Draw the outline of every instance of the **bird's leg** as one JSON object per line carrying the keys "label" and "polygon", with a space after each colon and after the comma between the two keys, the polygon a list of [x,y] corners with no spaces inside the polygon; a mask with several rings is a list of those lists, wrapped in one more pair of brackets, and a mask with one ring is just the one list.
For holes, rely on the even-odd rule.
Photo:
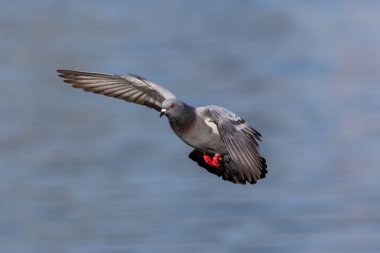
{"label": "bird's leg", "polygon": [[222,160],[222,156],[216,153],[215,153],[213,157],[211,157],[207,154],[205,153],[203,156],[204,161],[209,165],[214,167],[219,168],[220,166],[220,161]]}

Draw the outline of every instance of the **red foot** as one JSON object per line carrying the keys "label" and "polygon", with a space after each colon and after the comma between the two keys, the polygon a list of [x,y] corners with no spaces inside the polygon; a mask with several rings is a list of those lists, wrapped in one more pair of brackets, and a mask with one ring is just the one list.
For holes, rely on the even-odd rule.
{"label": "red foot", "polygon": [[206,154],[203,155],[204,160],[208,165],[218,168],[220,167],[220,162],[222,158],[223,157],[217,154],[215,154],[212,158]]}

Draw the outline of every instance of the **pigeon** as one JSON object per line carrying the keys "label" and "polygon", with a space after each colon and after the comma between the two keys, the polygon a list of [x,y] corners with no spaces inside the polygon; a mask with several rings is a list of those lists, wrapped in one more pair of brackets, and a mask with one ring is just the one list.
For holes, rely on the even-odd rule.
{"label": "pigeon", "polygon": [[261,139],[261,134],[250,126],[245,120],[225,108],[213,105],[202,107],[193,107],[176,98],[172,92],[138,75],[130,74],[126,76],[68,70],[56,70],[66,83],[70,83],[74,88],[79,88],[85,91],[101,94],[152,108],[158,111],[160,117],[166,116],[173,131],[181,140],[194,149],[189,155],[190,159],[209,172],[216,175],[224,180],[239,184],[254,183],[266,176],[267,170],[266,160],[259,154],[259,143]]}

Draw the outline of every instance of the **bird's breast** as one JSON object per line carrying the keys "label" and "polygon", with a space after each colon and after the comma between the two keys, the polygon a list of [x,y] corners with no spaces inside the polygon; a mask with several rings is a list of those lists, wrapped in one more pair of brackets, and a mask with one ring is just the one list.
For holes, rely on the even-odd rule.
{"label": "bird's breast", "polygon": [[176,132],[179,137],[188,145],[203,152],[223,153],[227,150],[219,134],[216,123],[209,120],[204,121],[198,117],[190,128],[183,132]]}

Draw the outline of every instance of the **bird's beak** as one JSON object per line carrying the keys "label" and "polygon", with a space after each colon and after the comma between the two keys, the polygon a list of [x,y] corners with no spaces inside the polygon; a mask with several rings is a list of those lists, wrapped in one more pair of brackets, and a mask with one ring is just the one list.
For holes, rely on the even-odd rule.
{"label": "bird's beak", "polygon": [[159,116],[161,118],[164,114],[165,116],[165,114],[167,110],[166,109],[162,109]]}

